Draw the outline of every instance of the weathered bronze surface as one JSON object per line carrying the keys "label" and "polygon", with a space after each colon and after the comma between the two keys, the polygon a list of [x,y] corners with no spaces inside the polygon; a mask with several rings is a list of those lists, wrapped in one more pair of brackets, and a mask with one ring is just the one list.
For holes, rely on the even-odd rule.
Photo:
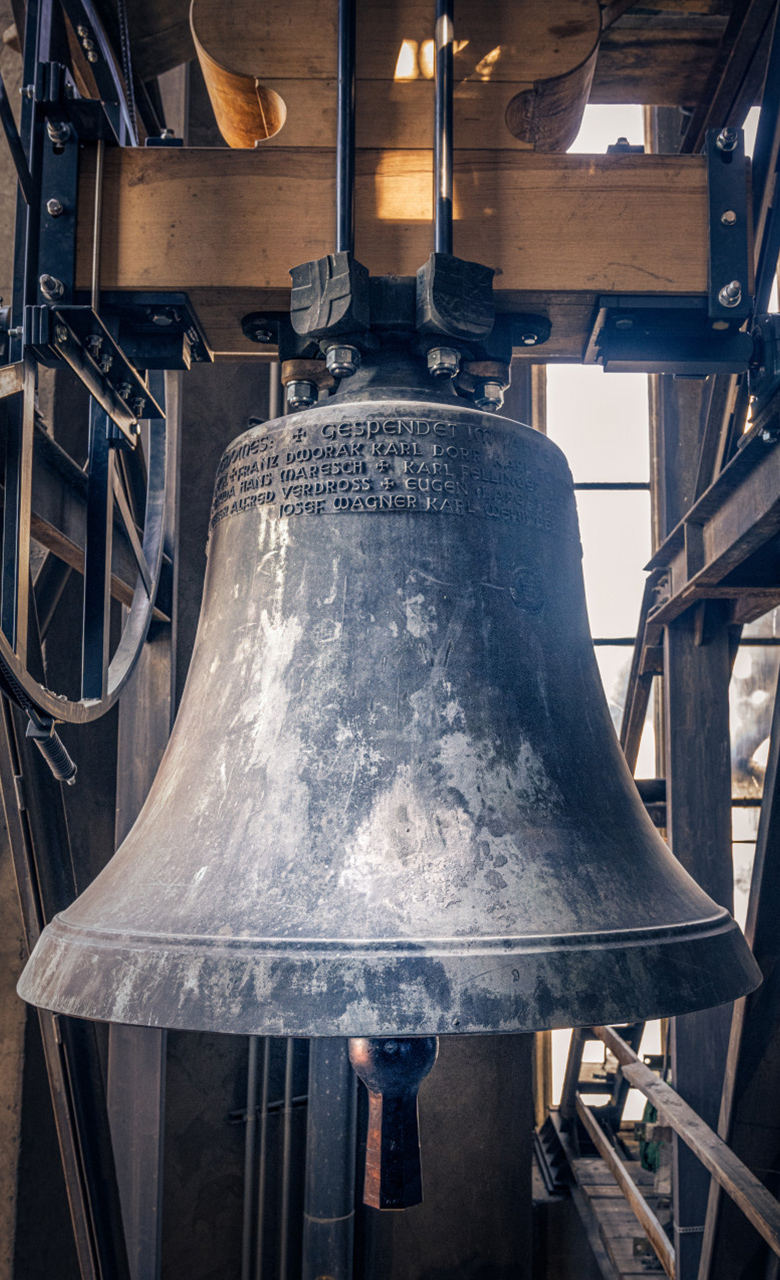
{"label": "weathered bronze surface", "polygon": [[574,496],[566,459],[550,440],[509,420],[475,411],[416,372],[410,359],[388,354],[316,409],[249,429],[225,453],[217,479],[203,610],[186,692],[172,738],[148,801],[116,857],[76,903],[47,927],[19,984],[24,999],[65,1013],[126,1023],[283,1035],[377,1036],[525,1030],[649,1018],[734,1000],[757,984],[759,973],[736,925],[684,872],[648,820],[617,743],[595,663],[586,614]]}

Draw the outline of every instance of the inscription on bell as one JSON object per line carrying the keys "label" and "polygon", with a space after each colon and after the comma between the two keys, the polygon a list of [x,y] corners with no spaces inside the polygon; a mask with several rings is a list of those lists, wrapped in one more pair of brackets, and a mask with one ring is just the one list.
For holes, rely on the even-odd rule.
{"label": "inscription on bell", "polygon": [[212,528],[229,517],[261,507],[270,518],[344,513],[373,513],[408,511],[497,520],[550,531],[570,522],[559,508],[561,477],[528,458],[528,448],[508,427],[418,419],[389,418],[307,424],[307,432],[282,428],[241,442],[227,451],[218,471],[211,521]]}

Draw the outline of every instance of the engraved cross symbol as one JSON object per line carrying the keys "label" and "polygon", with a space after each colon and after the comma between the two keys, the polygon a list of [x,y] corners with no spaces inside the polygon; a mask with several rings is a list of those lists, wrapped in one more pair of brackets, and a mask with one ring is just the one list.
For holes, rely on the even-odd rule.
{"label": "engraved cross symbol", "polygon": [[382,473],[387,472],[390,468],[390,464],[387,460],[383,459],[379,459],[376,464],[377,470]]}
{"label": "engraved cross symbol", "polygon": [[293,441],[300,442],[306,439],[306,432],[304,428],[298,427],[293,433]]}
{"label": "engraved cross symbol", "polygon": [[395,488],[395,481],[391,478],[386,478],[382,480],[381,485],[382,488],[388,490]]}

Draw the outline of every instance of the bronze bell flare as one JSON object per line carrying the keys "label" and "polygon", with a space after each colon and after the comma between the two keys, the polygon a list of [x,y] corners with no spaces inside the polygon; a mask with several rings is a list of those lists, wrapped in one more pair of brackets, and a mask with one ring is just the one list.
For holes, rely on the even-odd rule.
{"label": "bronze bell flare", "polygon": [[736,922],[686,874],[649,821],[617,742],[599,677],[587,621],[575,500],[567,461],[550,439],[505,417],[482,413],[425,377],[422,362],[388,349],[362,368],[337,395],[307,411],[250,428],[227,448],[217,475],[202,612],[187,684],[173,734],[147,803],[118,852],[84,893],[46,928],[18,984],[25,1000],[65,1014],[131,1024],[285,1036],[393,1037],[515,1031],[644,1020],[728,1002],[757,986],[760,974]]}

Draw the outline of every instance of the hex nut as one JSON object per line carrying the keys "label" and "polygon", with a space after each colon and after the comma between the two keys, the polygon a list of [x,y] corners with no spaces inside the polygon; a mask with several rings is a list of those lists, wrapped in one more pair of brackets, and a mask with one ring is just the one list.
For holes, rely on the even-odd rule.
{"label": "hex nut", "polygon": [[474,403],[477,408],[486,411],[497,411],[502,407],[504,400],[504,389],[501,383],[496,380],[486,379],[478,384],[475,390]]}
{"label": "hex nut", "polygon": [[435,347],[428,351],[427,358],[428,373],[435,378],[453,378],[457,375],[460,365],[460,354],[456,349],[449,347]]}
{"label": "hex nut", "polygon": [[733,280],[719,290],[718,299],[721,305],[728,308],[732,308],[738,306],[742,299],[741,281]]}
{"label": "hex nut", "polygon": [[63,297],[65,291],[65,287],[61,281],[49,274],[45,273],[39,277],[39,286],[42,294],[50,302]]}
{"label": "hex nut", "polygon": [[739,141],[739,129],[732,127],[727,127],[721,130],[716,140],[716,145],[718,149],[724,152],[730,152],[736,149]]}
{"label": "hex nut", "polygon": [[360,353],[356,347],[349,345],[335,345],[328,348],[326,355],[326,366],[329,372],[336,378],[348,377],[354,375],[360,366],[361,358]]}
{"label": "hex nut", "polygon": [[307,408],[316,403],[318,396],[318,389],[313,382],[306,380],[293,380],[288,383],[286,387],[287,404],[290,409]]}

